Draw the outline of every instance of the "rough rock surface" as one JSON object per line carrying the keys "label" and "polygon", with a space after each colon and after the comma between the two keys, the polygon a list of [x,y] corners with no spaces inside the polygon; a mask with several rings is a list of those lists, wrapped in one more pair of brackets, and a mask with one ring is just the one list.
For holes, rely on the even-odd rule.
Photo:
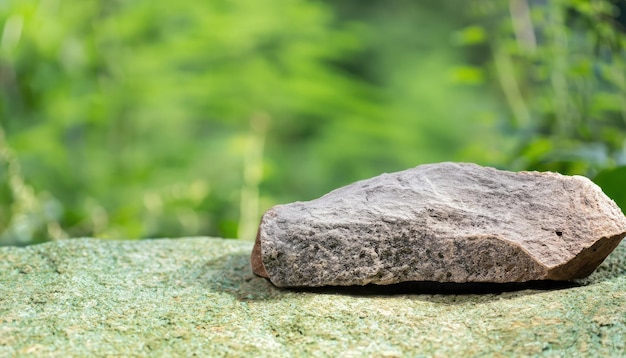
{"label": "rough rock surface", "polygon": [[480,292],[470,285],[461,290],[437,289],[424,290],[421,286],[368,286],[296,290],[280,289],[250,272],[249,259],[252,242],[202,238],[187,238],[178,240],[108,241],[89,239],[60,241],[22,248],[0,247],[0,357],[395,357],[507,357],[511,356],[582,357],[623,357],[626,345],[626,242],[620,245],[591,276],[572,286],[528,286],[521,284],[512,291],[499,291],[503,285],[483,286]]}
{"label": "rough rock surface", "polygon": [[488,282],[501,283],[540,280],[570,280],[587,276],[604,260],[626,234],[626,218],[615,203],[587,178],[579,176],[564,176],[556,173],[522,172],[516,173],[464,163],[441,163],[422,166],[357,182],[333,191],[319,199],[276,206],[265,213],[261,222],[251,260],[253,271],[280,287],[365,285],[369,283],[383,285],[409,281],[464,282]]}

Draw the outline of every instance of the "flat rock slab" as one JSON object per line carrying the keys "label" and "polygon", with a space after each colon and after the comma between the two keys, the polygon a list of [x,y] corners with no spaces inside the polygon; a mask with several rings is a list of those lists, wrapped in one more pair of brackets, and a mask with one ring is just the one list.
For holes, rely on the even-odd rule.
{"label": "flat rock slab", "polygon": [[296,291],[277,288],[266,280],[253,275],[248,265],[252,242],[203,238],[189,238],[177,240],[107,241],[88,239],[62,241],[22,248],[0,247],[0,357],[84,357],[103,356],[260,357],[343,356],[408,357],[522,356],[609,357],[622,356],[626,345],[626,245],[620,245],[594,273],[577,286],[559,289],[533,288],[504,292],[484,290],[475,295],[470,285],[463,294],[445,289],[437,294],[416,287],[372,286]]}
{"label": "flat rock slab", "polygon": [[370,284],[384,285],[410,281],[511,283],[538,280],[570,280],[587,276],[601,263],[626,235],[626,218],[617,205],[586,177],[544,172],[511,172],[465,163],[441,163],[426,165],[357,182],[333,191],[319,199],[276,206],[266,212],[261,221],[251,260],[254,272],[280,287],[365,285]]}

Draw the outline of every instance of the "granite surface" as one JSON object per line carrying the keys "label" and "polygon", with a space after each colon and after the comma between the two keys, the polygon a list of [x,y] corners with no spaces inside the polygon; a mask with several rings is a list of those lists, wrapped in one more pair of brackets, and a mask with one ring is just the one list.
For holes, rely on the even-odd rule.
{"label": "granite surface", "polygon": [[175,240],[113,241],[78,239],[54,242],[22,248],[0,247],[0,357],[25,356],[65,357],[78,356],[226,356],[275,357],[316,356],[320,357],[483,356],[535,355],[540,356],[623,356],[626,346],[626,247],[623,242],[593,274],[584,280],[571,283],[550,282],[507,285],[488,284],[484,285],[416,283],[387,286],[341,287],[301,290],[280,289],[251,272],[249,260],[253,242],[205,238],[183,238]]}
{"label": "granite surface", "polygon": [[569,280],[587,277],[610,254],[626,234],[626,218],[618,206],[599,187],[586,177],[563,175],[551,172],[512,172],[466,163],[445,162],[424,165],[398,172],[384,174],[341,187],[317,199],[274,206],[263,215],[251,259],[254,272],[269,279],[278,287],[306,287],[364,285],[369,283],[383,285],[411,281],[511,283],[538,280]]}

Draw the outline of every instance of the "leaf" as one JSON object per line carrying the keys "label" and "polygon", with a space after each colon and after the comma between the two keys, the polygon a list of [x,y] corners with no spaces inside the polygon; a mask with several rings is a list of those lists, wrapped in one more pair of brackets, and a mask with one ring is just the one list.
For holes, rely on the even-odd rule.
{"label": "leaf", "polygon": [[482,69],[477,67],[469,66],[457,66],[452,69],[450,76],[454,83],[470,85],[476,85],[484,83],[484,75]]}
{"label": "leaf", "polygon": [[455,34],[455,38],[456,42],[462,45],[471,45],[480,44],[485,42],[487,38],[485,30],[483,27],[474,25],[475,26],[470,26],[465,28],[461,30]]}
{"label": "leaf", "polygon": [[626,192],[624,189],[626,182],[626,166],[621,166],[611,169],[606,169],[600,172],[593,180],[596,184],[600,186],[606,195],[613,199],[622,210],[622,212],[626,214]]}

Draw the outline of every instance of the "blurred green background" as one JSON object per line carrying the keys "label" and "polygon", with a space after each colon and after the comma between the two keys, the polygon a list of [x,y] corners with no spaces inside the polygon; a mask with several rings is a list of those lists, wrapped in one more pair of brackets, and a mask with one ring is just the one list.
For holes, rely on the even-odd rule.
{"label": "blurred green background", "polygon": [[622,0],[423,0],[419,1],[199,0],[0,0],[0,245],[21,245],[69,237],[128,239],[206,235],[253,239],[261,213],[275,204],[316,198],[335,188],[359,179],[437,161],[469,161],[511,170],[549,170],[589,176],[626,209],[626,2]]}

